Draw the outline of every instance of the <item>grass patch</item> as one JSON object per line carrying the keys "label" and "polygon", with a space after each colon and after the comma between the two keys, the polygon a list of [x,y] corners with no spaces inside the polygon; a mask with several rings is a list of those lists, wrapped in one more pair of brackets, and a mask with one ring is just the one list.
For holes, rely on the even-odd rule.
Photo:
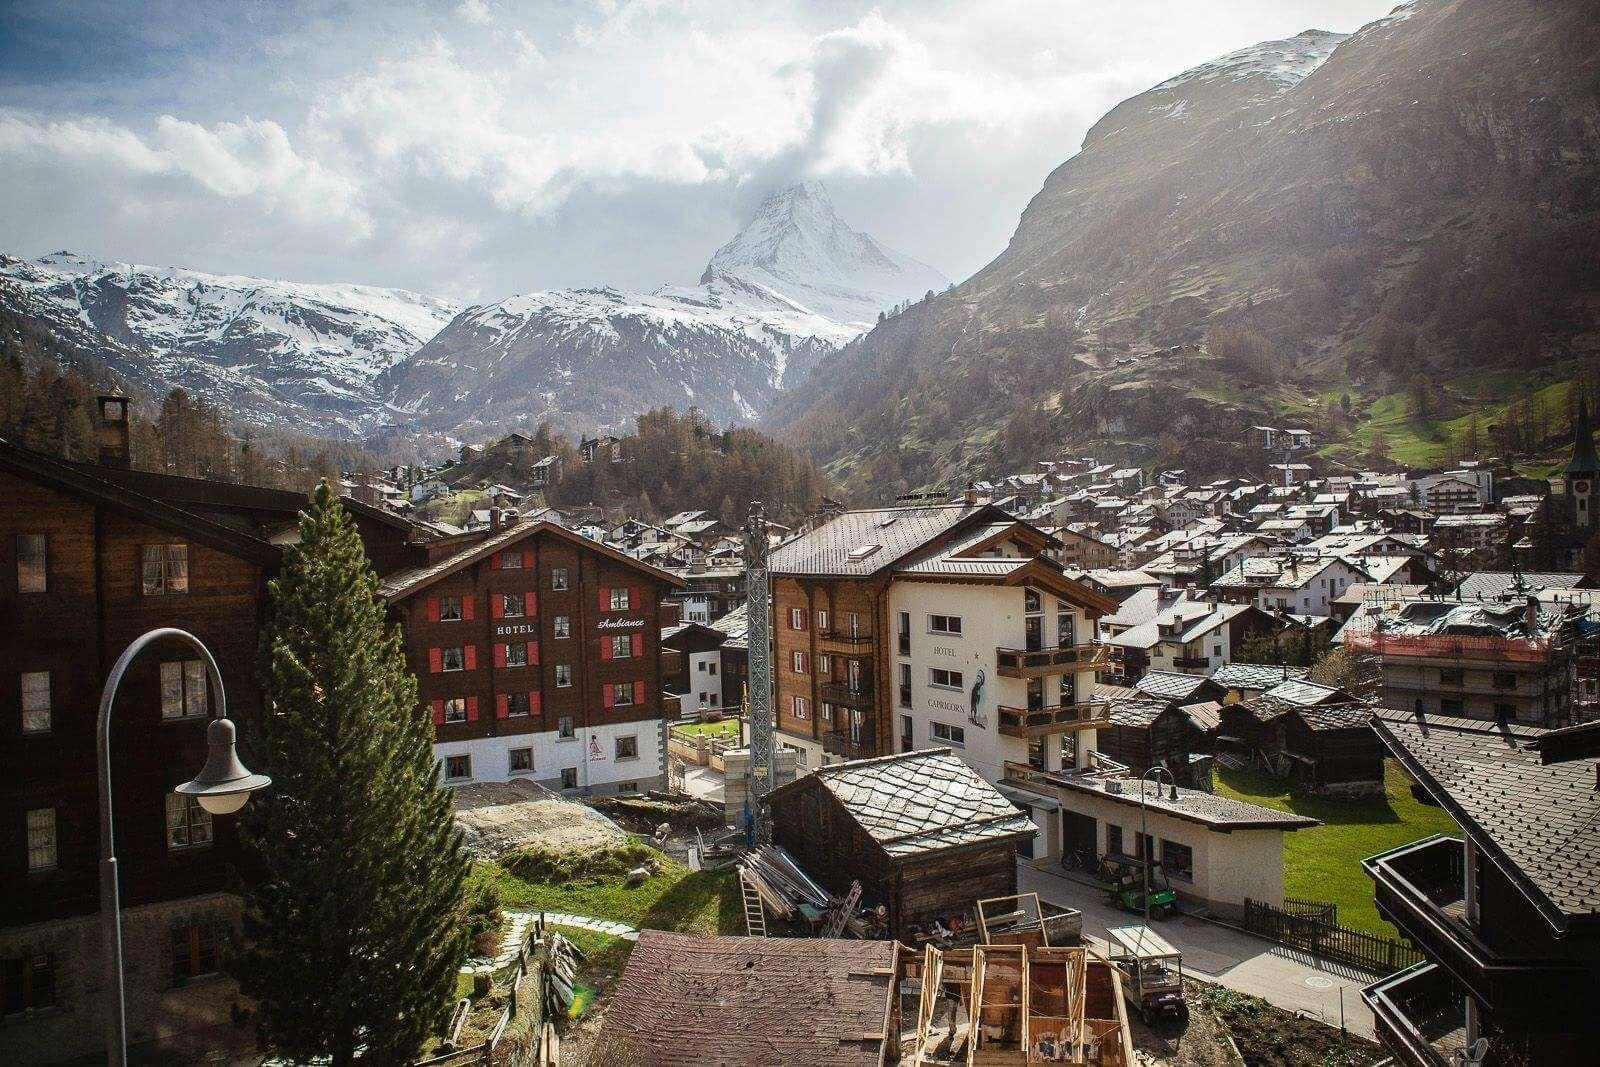
{"label": "grass patch", "polygon": [[559,911],[613,920],[637,927],[706,934],[743,933],[743,918],[736,873],[731,869],[694,872],[664,855],[645,849],[659,863],[658,872],[637,886],[627,886],[625,875],[607,873],[531,880],[498,865],[489,864],[505,907],[529,911]]}
{"label": "grass patch", "polygon": [[728,718],[715,722],[700,722],[673,726],[673,732],[690,736],[703,736],[721,740],[738,739],[741,725],[737,719]]}
{"label": "grass patch", "polygon": [[1284,781],[1254,772],[1218,768],[1215,789],[1221,795],[1321,820],[1322,826],[1284,834],[1285,895],[1337,903],[1339,920],[1343,925],[1386,936],[1397,936],[1393,927],[1378,916],[1372,898],[1372,883],[1360,867],[1361,859],[1397,846],[1438,833],[1459,834],[1459,828],[1444,810],[1420,803],[1410,794],[1411,781],[1394,760],[1385,760],[1385,796],[1367,798],[1339,798],[1290,794]]}

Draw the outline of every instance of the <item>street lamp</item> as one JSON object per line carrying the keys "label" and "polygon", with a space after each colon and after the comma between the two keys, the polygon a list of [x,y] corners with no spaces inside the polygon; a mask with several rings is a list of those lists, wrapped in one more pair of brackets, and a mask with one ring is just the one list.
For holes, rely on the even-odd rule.
{"label": "street lamp", "polygon": [[177,628],[156,628],[136,638],[119,657],[108,676],[100,701],[97,726],[97,763],[102,852],[101,869],[101,911],[110,982],[107,1018],[107,1058],[112,1067],[126,1066],[126,1027],[119,889],[113,831],[110,750],[110,721],[114,699],[123,677],[135,657],[152,642],[170,639],[181,641],[199,653],[206,665],[210,687],[216,695],[218,718],[209,723],[207,737],[210,750],[205,764],[195,778],[175,788],[178,794],[195,797],[203,808],[213,814],[230,814],[240,809],[252,793],[270,784],[269,777],[250,773],[239,761],[235,750],[236,731],[233,722],[227,718],[225,692],[217,664],[208,648],[196,636]]}
{"label": "street lamp", "polygon": [[1140,799],[1141,814],[1140,849],[1144,853],[1142,866],[1143,878],[1143,896],[1142,900],[1144,921],[1147,926],[1150,920],[1149,890],[1150,868],[1153,858],[1151,854],[1154,850],[1147,831],[1146,781],[1155,775],[1158,795],[1160,788],[1159,775],[1166,774],[1171,788],[1171,799],[1177,800],[1177,790],[1175,778],[1169,770],[1163,766],[1158,765],[1148,769],[1141,778]]}

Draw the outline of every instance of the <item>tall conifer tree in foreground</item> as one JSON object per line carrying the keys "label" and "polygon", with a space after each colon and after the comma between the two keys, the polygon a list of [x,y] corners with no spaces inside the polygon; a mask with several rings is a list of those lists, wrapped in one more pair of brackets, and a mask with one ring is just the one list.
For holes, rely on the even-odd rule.
{"label": "tall conifer tree in foreground", "polygon": [[409,1062],[427,1036],[444,1026],[467,943],[459,915],[468,863],[453,823],[450,795],[438,789],[430,720],[419,712],[416,680],[407,670],[398,629],[387,625],[373,573],[353,523],[326,482],[301,518],[299,544],[287,550],[279,576],[270,583],[269,613],[259,648],[265,701],[259,754],[274,787],[254,804],[243,828],[265,877],[249,893],[239,970],[243,990],[259,1002],[259,1035],[265,1047],[299,1061],[322,1055],[339,1064]]}

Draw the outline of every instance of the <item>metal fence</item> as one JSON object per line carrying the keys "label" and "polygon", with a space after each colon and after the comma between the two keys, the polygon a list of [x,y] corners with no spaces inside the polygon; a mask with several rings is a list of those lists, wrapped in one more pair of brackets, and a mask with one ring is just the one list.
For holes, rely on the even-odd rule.
{"label": "metal fence", "polygon": [[1386,975],[1423,961],[1424,957],[1417,949],[1398,940],[1347,927],[1336,921],[1336,905],[1326,902],[1286,899],[1284,908],[1246,899],[1245,928],[1251,932],[1279,943],[1382,975]]}

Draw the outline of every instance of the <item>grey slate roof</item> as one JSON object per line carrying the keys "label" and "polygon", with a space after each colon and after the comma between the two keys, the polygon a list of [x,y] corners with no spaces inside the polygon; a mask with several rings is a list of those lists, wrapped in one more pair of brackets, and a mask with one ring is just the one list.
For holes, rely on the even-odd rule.
{"label": "grey slate roof", "polygon": [[[819,527],[797,537],[771,552],[770,567],[773,574],[852,576],[868,576],[899,561],[902,557],[949,531],[959,523],[985,509],[983,505],[957,504],[876,509],[846,512]],[[854,560],[849,555],[861,547],[874,544],[882,546],[870,554]]]}
{"label": "grey slate roof", "polygon": [[1361,702],[1353,702],[1315,707],[1297,708],[1298,717],[1314,732],[1362,728],[1369,728],[1372,711],[1370,706]]}
{"label": "grey slate roof", "polygon": [[1135,688],[1144,694],[1170,702],[1190,702],[1195,693],[1207,683],[1208,679],[1204,676],[1157,670],[1151,670],[1135,683]]}
{"label": "grey slate roof", "polygon": [[1556,928],[1600,919],[1600,793],[1595,790],[1595,767],[1592,758],[1545,765],[1531,743],[1549,732],[1536,728],[1441,717],[1420,717],[1382,710],[1372,724],[1405,767],[1425,786],[1494,862],[1512,878]]}
{"label": "grey slate roof", "polygon": [[1546,573],[1526,572],[1522,573],[1478,571],[1467,574],[1459,584],[1460,600],[1495,599],[1513,592],[1520,577],[1524,594],[1533,593],[1543,588],[1579,588],[1585,583],[1585,576],[1577,573]]}
{"label": "grey slate roof", "polygon": [[[946,747],[837,764],[819,769],[811,776],[833,795],[861,827],[893,857],[902,857],[1035,832],[1032,820]],[[772,794],[805,784],[804,777]]]}
{"label": "grey slate roof", "polygon": [[711,627],[727,635],[724,648],[748,648],[748,634],[749,624],[746,604],[734,609],[711,623]]}
{"label": "grey slate roof", "polygon": [[1342,694],[1339,689],[1302,679],[1281,682],[1266,691],[1266,696],[1301,707],[1309,707],[1341,700]]}
{"label": "grey slate roof", "polygon": [[1308,672],[1306,667],[1282,667],[1277,665],[1234,662],[1218,667],[1211,675],[1212,680],[1226,689],[1251,689],[1264,691],[1281,683],[1286,679],[1301,679]]}

